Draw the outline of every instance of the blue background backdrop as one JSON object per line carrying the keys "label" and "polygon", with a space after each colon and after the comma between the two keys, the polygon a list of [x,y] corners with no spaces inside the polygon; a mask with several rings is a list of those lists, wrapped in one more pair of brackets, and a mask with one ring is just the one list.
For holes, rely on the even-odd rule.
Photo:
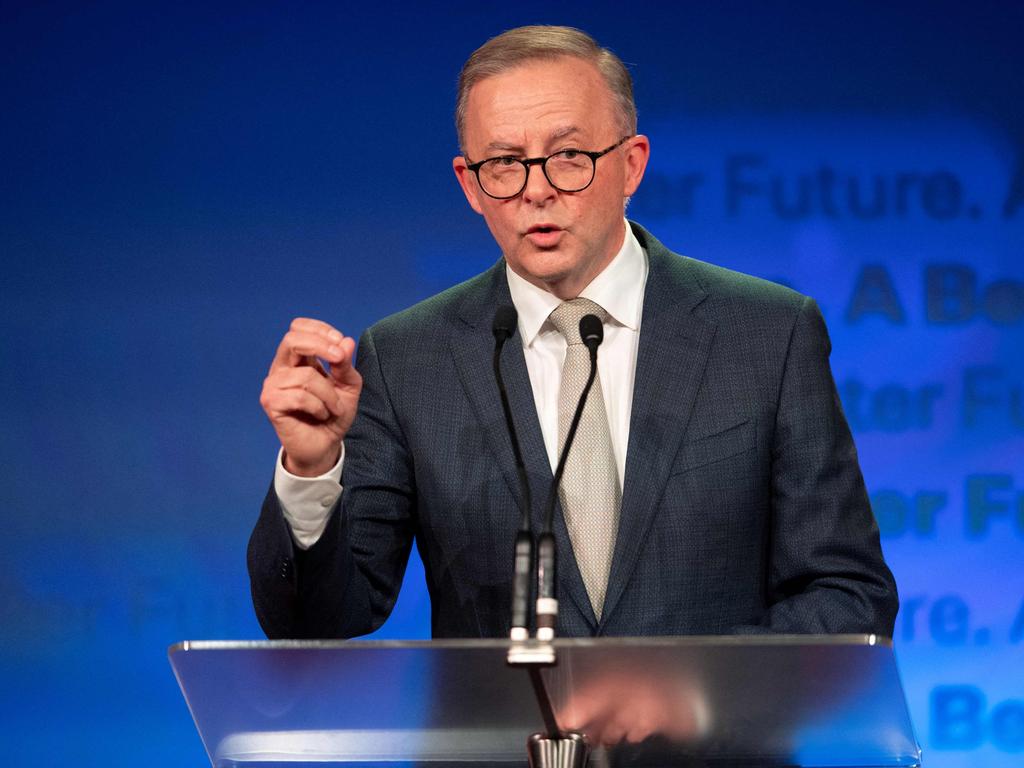
{"label": "blue background backdrop", "polygon": [[[320,316],[356,336],[368,324],[489,266],[498,255],[482,221],[467,208],[449,167],[456,145],[451,119],[456,73],[467,55],[489,36],[522,23],[571,23],[586,29],[631,64],[643,131],[652,138],[653,160],[629,213],[676,251],[787,283],[821,301],[834,339],[833,363],[903,600],[895,640],[915,723],[929,766],[1018,766],[1024,747],[1024,419],[1024,17],[1020,2],[758,4],[727,1],[709,6],[643,3],[517,4],[512,9],[457,2],[428,10],[388,4],[10,3],[0,4],[0,212],[2,395],[0,581],[0,725],[8,764],[201,766],[206,759],[166,660],[166,646],[184,638],[258,638],[244,566],[245,542],[271,475],[276,442],[256,399],[275,346],[293,315]],[[428,617],[421,570],[411,567],[397,611],[379,636],[426,637]]]}

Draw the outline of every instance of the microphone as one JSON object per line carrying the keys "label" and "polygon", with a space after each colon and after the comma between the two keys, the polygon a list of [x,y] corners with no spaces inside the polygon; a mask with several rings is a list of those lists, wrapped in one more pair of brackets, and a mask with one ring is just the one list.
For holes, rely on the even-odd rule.
{"label": "microphone", "polygon": [[501,371],[500,360],[501,352],[505,342],[514,335],[517,325],[517,312],[512,305],[502,305],[495,311],[492,327],[495,343],[493,359],[493,370],[498,387],[507,429],[513,449],[522,502],[520,527],[516,535],[512,592],[512,615],[510,637],[513,641],[523,641],[529,638],[529,614],[533,557],[533,539],[530,527],[530,513],[532,502],[528,480]]}
{"label": "microphone", "polygon": [[544,529],[538,539],[538,594],[536,605],[538,640],[548,641],[553,639],[557,621],[556,572],[556,546],[553,531],[553,517],[558,488],[562,478],[570,449],[577,430],[588,395],[596,377],[597,369],[597,350],[603,339],[603,324],[597,316],[589,314],[581,318],[579,325],[580,336],[590,353],[590,372],[576,407],[557,466],[547,500]]}
{"label": "microphone", "polygon": [[581,318],[579,326],[581,339],[590,352],[592,362],[596,360],[597,350],[598,346],[603,342],[603,324],[598,317],[592,314],[588,314]]}
{"label": "microphone", "polygon": [[498,307],[493,318],[492,331],[500,349],[501,345],[514,335],[517,325],[517,312],[514,306],[510,305],[503,305]]}

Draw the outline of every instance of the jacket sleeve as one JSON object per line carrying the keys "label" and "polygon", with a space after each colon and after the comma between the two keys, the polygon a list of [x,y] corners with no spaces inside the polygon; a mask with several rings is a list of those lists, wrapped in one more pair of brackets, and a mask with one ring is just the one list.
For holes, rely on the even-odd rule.
{"label": "jacket sleeve", "polygon": [[415,490],[411,460],[384,379],[371,330],[360,339],[357,367],[364,380],[357,415],[345,440],[346,455],[342,478],[343,489],[321,538],[306,551],[295,546],[272,485],[249,542],[248,565],[254,608],[259,621],[268,638],[348,638],[373,632],[386,620],[396,601],[408,559],[415,530]]}
{"label": "jacket sleeve", "polygon": [[736,632],[829,633],[871,633],[891,638],[898,605],[895,581],[882,556],[878,526],[871,509],[852,436],[843,413],[828,361],[831,348],[825,324],[815,301],[805,298],[793,326],[782,375],[771,456],[772,495],[768,568],[766,583],[768,609],[757,626],[737,627]]}

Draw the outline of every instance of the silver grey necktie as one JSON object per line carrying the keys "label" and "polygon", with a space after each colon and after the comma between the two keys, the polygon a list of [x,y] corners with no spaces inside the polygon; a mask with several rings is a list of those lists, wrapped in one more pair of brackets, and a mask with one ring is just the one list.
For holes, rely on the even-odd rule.
{"label": "silver grey necktie", "polygon": [[[577,562],[597,619],[601,617],[618,526],[621,493],[599,374],[589,393],[566,465],[558,495]],[[587,314],[595,314],[603,323],[608,315],[599,305],[585,298],[577,298],[562,304],[551,313],[549,320],[566,340],[568,345],[563,366],[558,405],[559,456],[564,445],[579,398],[590,372],[589,351],[582,342],[579,332],[579,320]]]}

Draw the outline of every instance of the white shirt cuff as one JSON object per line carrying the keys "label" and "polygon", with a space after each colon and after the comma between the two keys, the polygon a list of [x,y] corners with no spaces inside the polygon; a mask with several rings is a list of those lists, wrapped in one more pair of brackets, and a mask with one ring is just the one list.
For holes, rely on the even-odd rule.
{"label": "white shirt cuff", "polygon": [[283,448],[279,450],[274,477],[274,489],[279,501],[284,517],[291,529],[294,540],[301,550],[307,549],[317,542],[325,529],[332,509],[342,492],[341,477],[345,451],[342,443],[339,459],[332,468],[322,475],[310,478],[297,476],[287,471],[283,464]]}

